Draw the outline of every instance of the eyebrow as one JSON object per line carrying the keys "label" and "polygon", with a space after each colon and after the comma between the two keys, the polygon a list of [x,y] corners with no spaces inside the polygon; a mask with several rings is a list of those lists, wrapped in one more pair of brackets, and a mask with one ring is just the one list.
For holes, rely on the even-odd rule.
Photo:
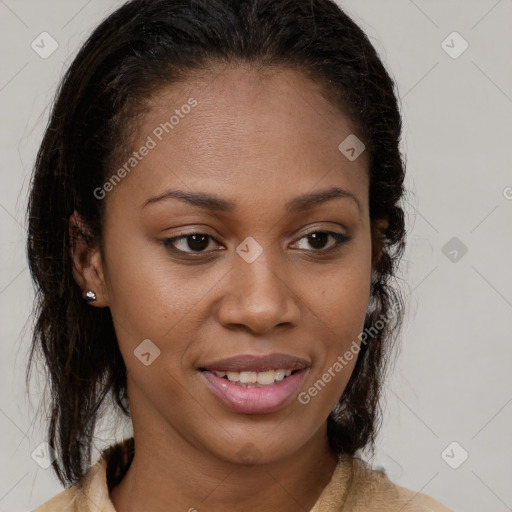
{"label": "eyebrow", "polygon": [[[236,204],[229,200],[223,199],[213,195],[202,192],[193,192],[178,190],[168,190],[157,196],[150,198],[143,203],[142,208],[154,203],[172,198],[177,199],[197,207],[213,212],[233,212],[236,208]],[[341,198],[348,198],[353,200],[361,213],[362,206],[356,196],[349,191],[334,186],[333,188],[320,191],[307,193],[299,196],[289,201],[285,205],[285,210],[289,213],[296,213],[309,210],[321,204],[334,199]]]}

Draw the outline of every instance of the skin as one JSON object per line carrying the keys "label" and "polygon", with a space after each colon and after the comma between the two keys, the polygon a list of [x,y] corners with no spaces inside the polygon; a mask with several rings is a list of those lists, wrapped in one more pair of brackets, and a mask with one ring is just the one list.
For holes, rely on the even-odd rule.
{"label": "skin", "polygon": [[[290,69],[264,73],[245,66],[202,74],[161,90],[152,100],[143,117],[132,150],[138,149],[154,129],[192,96],[199,103],[105,198],[104,251],[87,249],[80,241],[73,247],[74,277],[82,290],[95,290],[98,299],[91,307],[110,307],[120,348],[128,371],[128,389],[136,447],[134,460],[125,478],[110,493],[116,511],[225,511],[310,510],[331,477],[338,459],[327,447],[326,419],[344,390],[355,364],[355,357],[305,406],[296,398],[280,410],[266,414],[240,414],[229,409],[205,386],[197,368],[202,364],[240,354],[282,353],[306,359],[311,364],[300,392],[309,389],[351,345],[362,330],[370,293],[372,250],[368,198],[369,186],[366,153],[351,163],[337,147],[354,130],[349,119],[323,96],[320,86]],[[237,203],[235,211],[213,213],[172,198],[142,206],[146,200],[169,189],[206,192]],[[335,198],[294,214],[285,213],[284,203],[300,195],[334,187],[347,190],[357,198]],[[183,239],[173,246],[187,252],[179,257],[163,244],[164,239],[192,231],[212,236],[202,253]],[[160,356],[146,367],[133,353],[143,339],[150,339],[160,350]],[[316,244],[304,235],[328,230],[350,235],[350,240],[340,245],[338,250],[322,256],[336,242],[331,236]],[[264,250],[256,260],[248,264],[235,250],[250,235]],[[244,463],[239,453],[249,445],[256,458],[253,463]],[[70,222],[80,222],[76,214]],[[385,229],[384,219],[377,227]]]}

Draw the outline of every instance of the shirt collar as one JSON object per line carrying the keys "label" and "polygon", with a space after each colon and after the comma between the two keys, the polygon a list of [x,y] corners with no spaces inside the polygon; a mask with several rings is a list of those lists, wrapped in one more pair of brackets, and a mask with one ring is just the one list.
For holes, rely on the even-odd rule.
{"label": "shirt collar", "polygon": [[[116,512],[109,495],[112,488],[120,482],[126,473],[133,459],[134,451],[134,440],[132,436],[102,451],[102,456],[95,465],[91,467],[83,479],[81,485],[76,486],[76,495],[72,498],[77,510],[91,512]],[[310,512],[326,512],[343,510],[343,506],[353,477],[353,469],[352,458],[346,455],[339,455],[338,463],[329,482],[324,489]]]}

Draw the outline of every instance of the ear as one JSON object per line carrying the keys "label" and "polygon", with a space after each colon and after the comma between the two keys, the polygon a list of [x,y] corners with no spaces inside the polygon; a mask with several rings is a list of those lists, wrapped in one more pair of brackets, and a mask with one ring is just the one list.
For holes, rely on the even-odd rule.
{"label": "ear", "polygon": [[70,249],[72,261],[72,272],[75,280],[82,291],[82,296],[89,290],[93,291],[96,295],[97,299],[89,304],[97,307],[105,307],[109,306],[107,288],[105,284],[103,262],[99,248],[91,245],[92,236],[88,227],[81,217],[79,213],[75,210],[69,219],[69,229]]}
{"label": "ear", "polygon": [[372,234],[372,269],[375,270],[380,260],[382,254],[383,244],[385,236],[385,231],[388,227],[389,223],[387,218],[381,218],[373,221],[371,232]]}

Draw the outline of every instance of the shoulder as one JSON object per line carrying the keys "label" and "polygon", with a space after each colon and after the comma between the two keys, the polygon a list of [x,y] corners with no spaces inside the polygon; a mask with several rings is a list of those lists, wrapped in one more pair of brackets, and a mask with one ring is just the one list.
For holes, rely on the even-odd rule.
{"label": "shoulder", "polygon": [[32,511],[33,512],[47,512],[56,511],[54,512],[67,511],[72,512],[79,510],[76,506],[76,502],[77,494],[72,486],[49,500]]}
{"label": "shoulder", "polygon": [[110,490],[122,479],[133,459],[134,453],[134,437],[123,440],[103,450],[100,458],[78,482],[65,490],[31,512],[116,512],[109,496]]}
{"label": "shoulder", "polygon": [[454,512],[429,495],[411,490],[393,483],[383,471],[372,468],[364,461],[356,456],[352,460],[353,474],[352,482],[348,492],[344,509],[356,512],[368,511],[382,512],[386,511],[417,512]]}
{"label": "shoulder", "polygon": [[106,479],[106,464],[104,459],[100,459],[86,474],[79,482],[63,491],[35,509],[31,512],[115,512],[109,497]]}

